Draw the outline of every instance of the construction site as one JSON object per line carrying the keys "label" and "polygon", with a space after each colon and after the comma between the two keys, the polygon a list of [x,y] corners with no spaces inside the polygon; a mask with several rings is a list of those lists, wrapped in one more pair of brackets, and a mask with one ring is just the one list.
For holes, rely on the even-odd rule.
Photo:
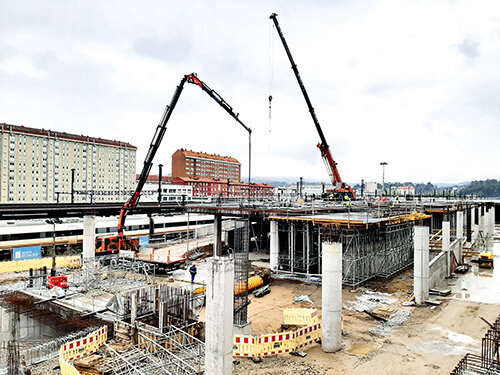
{"label": "construction site", "polygon": [[[318,147],[330,181],[316,197],[299,193],[296,199],[283,200],[271,193],[272,185],[251,185],[251,129],[219,94],[193,73],[182,77],[158,124],[133,191],[127,201],[116,204],[74,203],[75,190],[71,184],[70,203],[38,203],[0,205],[3,242],[16,233],[18,243],[9,248],[11,259],[0,262],[0,374],[124,375],[335,374],[500,374],[500,272],[495,264],[500,256],[500,201],[476,197],[407,195],[395,197],[385,193],[369,196],[343,181],[275,13],[269,17],[283,47],[319,137]],[[218,182],[216,192],[204,201],[186,200],[187,185],[182,185],[183,195],[174,202],[162,202],[161,167],[158,179],[158,202],[139,203],[169,121],[186,83],[199,87],[248,134],[248,182]],[[40,221],[53,230],[39,230],[40,243],[28,239],[15,224],[23,220]],[[58,232],[70,238],[62,256],[57,253],[56,225],[67,225]],[[217,156],[220,162],[230,163],[235,177],[240,172],[234,158]],[[206,159],[210,154],[190,152],[186,155]],[[194,171],[196,163],[182,160],[184,167]],[[45,241],[45,254],[41,254],[41,238]],[[212,160],[202,171],[215,168]],[[74,251],[81,236],[81,250]]]}
{"label": "construction site", "polygon": [[[29,367],[32,373],[95,374],[182,374],[225,373],[244,374],[301,373],[306,374],[365,373],[376,366],[381,373],[489,373],[498,373],[499,305],[498,275],[493,265],[480,263],[480,255],[486,251],[497,257],[500,250],[499,226],[495,226],[495,202],[473,201],[404,202],[398,206],[354,202],[352,206],[329,204],[313,209],[304,204],[286,208],[270,207],[263,209],[222,207],[217,205],[189,207],[185,209],[224,211],[214,216],[213,231],[204,230],[169,247],[183,248],[188,260],[183,267],[160,273],[141,257],[167,251],[166,243],[140,249],[138,258],[125,257],[126,253],[95,257],[57,257],[55,272],[49,267],[34,268],[37,261],[16,261],[30,268],[11,274],[12,264],[2,264],[1,371],[12,375]],[[192,284],[188,267],[196,263],[197,276]]]}

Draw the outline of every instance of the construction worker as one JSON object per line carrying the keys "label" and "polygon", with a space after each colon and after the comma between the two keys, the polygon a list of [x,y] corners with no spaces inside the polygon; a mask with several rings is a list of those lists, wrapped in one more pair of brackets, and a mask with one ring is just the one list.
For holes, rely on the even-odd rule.
{"label": "construction worker", "polygon": [[191,284],[195,283],[194,282],[195,277],[197,272],[197,269],[195,263],[193,263],[189,270],[189,271],[191,275]]}
{"label": "construction worker", "polygon": [[344,195],[344,199],[345,203],[346,206],[350,206],[351,204],[350,197],[348,195]]}

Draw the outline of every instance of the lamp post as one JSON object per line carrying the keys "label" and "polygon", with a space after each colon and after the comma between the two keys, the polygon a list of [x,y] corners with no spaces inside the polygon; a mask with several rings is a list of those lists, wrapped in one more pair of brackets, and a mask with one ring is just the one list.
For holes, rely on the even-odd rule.
{"label": "lamp post", "polygon": [[381,162],[380,165],[382,166],[383,172],[383,189],[382,189],[385,196],[385,166],[389,164],[386,162]]}
{"label": "lamp post", "polygon": [[55,243],[56,233],[56,229],[55,225],[57,224],[61,224],[62,222],[61,220],[57,218],[52,218],[54,219],[48,219],[47,218],[46,223],[54,225],[53,226],[53,242],[52,261],[52,269],[51,276],[55,276],[56,266],[56,252]]}

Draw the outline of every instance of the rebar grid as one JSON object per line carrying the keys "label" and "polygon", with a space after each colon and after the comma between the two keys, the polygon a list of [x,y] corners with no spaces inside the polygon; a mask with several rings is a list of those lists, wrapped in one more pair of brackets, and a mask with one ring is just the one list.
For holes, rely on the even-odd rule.
{"label": "rebar grid", "polygon": [[134,374],[158,374],[181,375],[202,374],[204,371],[204,343],[180,329],[173,327],[168,327],[168,333],[164,334],[158,332],[136,327],[139,331],[137,334],[137,344],[119,350],[105,344],[108,355],[108,359],[102,366],[104,372],[110,372],[117,375]]}
{"label": "rebar grid", "polygon": [[242,220],[238,220],[238,226],[235,222],[234,239],[233,247],[234,251],[234,282],[239,285],[239,289],[240,293],[235,293],[234,300],[234,314],[233,323],[241,326],[248,323],[248,292],[249,256],[249,220],[246,219]]}

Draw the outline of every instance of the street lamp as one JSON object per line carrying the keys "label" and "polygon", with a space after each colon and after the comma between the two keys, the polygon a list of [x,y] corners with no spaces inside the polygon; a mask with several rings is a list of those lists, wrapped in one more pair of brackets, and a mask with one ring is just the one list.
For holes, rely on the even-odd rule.
{"label": "street lamp", "polygon": [[389,164],[386,162],[381,162],[380,165],[382,166],[383,172],[383,189],[382,189],[385,196],[385,166]]}
{"label": "street lamp", "polygon": [[61,220],[57,218],[52,218],[54,219],[48,219],[47,218],[46,223],[54,225],[53,226],[53,249],[52,254],[53,252],[52,268],[52,272],[51,276],[55,276],[56,264],[56,251],[55,246],[56,230],[55,225],[57,224],[61,224],[62,222]]}

